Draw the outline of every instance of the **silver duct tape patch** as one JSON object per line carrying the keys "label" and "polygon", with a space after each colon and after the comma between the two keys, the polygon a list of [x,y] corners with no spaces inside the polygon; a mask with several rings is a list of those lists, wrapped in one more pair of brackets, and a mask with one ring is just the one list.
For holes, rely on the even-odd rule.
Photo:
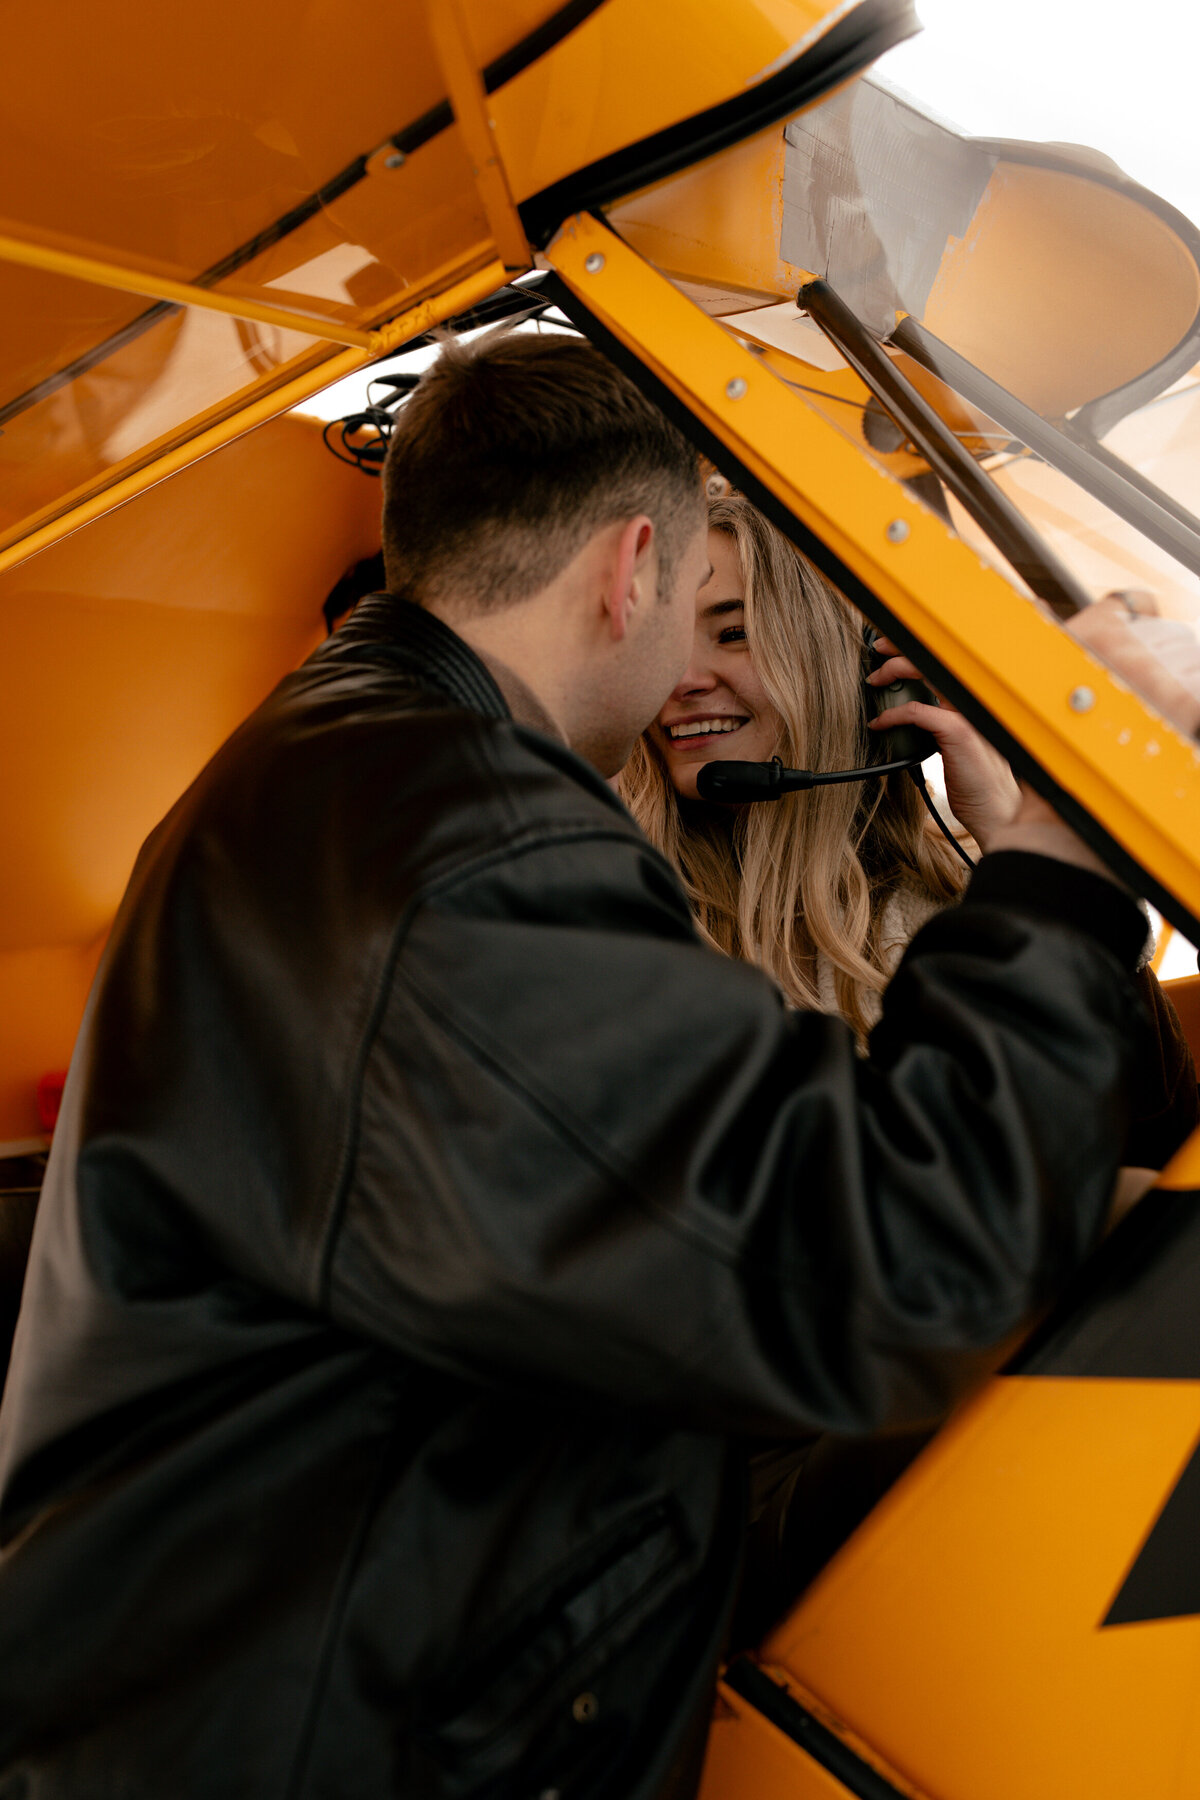
{"label": "silver duct tape patch", "polygon": [[964,236],[995,165],[995,156],[877,81],[859,80],[824,104],[787,125],[780,253],[785,260],[825,278],[873,333],[884,337],[893,330],[897,310],[921,316],[949,240]]}

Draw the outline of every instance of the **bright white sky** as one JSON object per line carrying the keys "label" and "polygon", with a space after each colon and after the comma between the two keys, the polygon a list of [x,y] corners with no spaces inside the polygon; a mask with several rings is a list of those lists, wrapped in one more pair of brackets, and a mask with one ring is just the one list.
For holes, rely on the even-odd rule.
{"label": "bright white sky", "polygon": [[1190,0],[1048,0],[916,0],[925,31],[879,60],[876,71],[971,134],[1083,143],[1105,152],[1135,179],[1164,197],[1194,220],[1200,222],[1200,134],[1197,117],[1197,81],[1200,76],[1200,6]]}

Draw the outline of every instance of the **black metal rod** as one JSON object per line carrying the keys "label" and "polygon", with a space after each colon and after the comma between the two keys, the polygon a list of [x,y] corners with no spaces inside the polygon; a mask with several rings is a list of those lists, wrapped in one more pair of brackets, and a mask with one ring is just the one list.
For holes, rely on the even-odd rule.
{"label": "black metal rod", "polygon": [[1133,481],[1121,471],[1120,461],[1098,445],[1093,448],[1081,435],[1054,425],[909,316],[896,329],[889,341],[987,414],[1048,464],[1061,472],[1194,573],[1200,574],[1200,523],[1142,476]]}
{"label": "black metal rod", "polygon": [[1069,618],[1089,604],[1091,597],[1041,540],[1015,506],[978,465],[930,405],[872,337],[837,293],[825,281],[815,281],[800,289],[798,302],[872,391],[951,493],[957,498],[1029,588],[1061,618]]}

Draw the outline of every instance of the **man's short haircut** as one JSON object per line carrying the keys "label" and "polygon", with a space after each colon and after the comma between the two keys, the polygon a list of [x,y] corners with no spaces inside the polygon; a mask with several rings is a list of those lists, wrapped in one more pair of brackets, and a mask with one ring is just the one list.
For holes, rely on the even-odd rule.
{"label": "man's short haircut", "polygon": [[389,589],[423,604],[437,603],[469,613],[497,610],[530,597],[559,575],[595,531],[610,523],[645,512],[656,525],[659,592],[669,592],[679,556],[704,519],[697,452],[663,414],[588,341],[563,333],[524,333],[502,330],[468,344],[450,340],[399,413],[384,469],[383,551]]}

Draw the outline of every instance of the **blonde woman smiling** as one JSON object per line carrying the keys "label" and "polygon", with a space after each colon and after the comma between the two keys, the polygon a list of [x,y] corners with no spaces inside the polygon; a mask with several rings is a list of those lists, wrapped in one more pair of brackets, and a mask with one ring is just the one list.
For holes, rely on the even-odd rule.
{"label": "blonde woman smiling", "polygon": [[[869,661],[861,619],[747,500],[731,494],[711,500],[709,509],[711,578],[698,596],[694,653],[689,667],[621,776],[621,793],[647,834],[681,874],[703,936],[726,953],[761,965],[794,1006],[842,1014],[862,1041],[879,1015],[881,994],[906,944],[925,920],[957,897],[967,872],[929,819],[908,775],[825,787],[757,806],[710,806],[697,799],[697,771],[712,759],[759,761],[778,755],[788,765],[829,771],[887,760],[883,745],[867,723],[863,686]],[[1005,763],[956,710],[910,703],[882,723],[917,723],[932,731],[944,756],[950,805],[981,848],[1016,809],[1019,791]],[[880,684],[911,671],[911,665],[895,657],[873,677]]]}

